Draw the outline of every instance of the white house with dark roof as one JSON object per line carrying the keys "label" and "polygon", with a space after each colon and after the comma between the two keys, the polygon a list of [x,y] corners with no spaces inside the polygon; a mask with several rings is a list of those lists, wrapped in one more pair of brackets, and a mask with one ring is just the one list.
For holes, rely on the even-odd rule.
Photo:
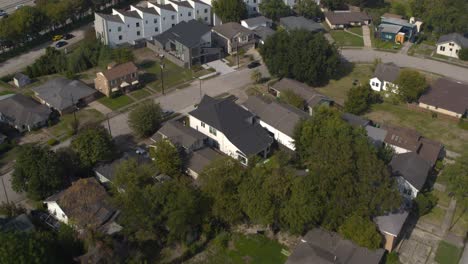
{"label": "white house with dark roof", "polygon": [[192,152],[204,147],[208,137],[202,133],[188,126],[185,126],[181,123],[177,121],[167,121],[151,138],[152,141],[157,142],[161,140],[168,140],[176,147],[184,149],[185,152],[188,153]]}
{"label": "white house with dark roof", "polygon": [[418,99],[419,107],[442,114],[457,118],[461,118],[467,115],[468,109],[468,84],[445,78],[440,78],[431,84],[428,90]]}
{"label": "white house with dark roof", "polygon": [[383,91],[387,91],[396,92],[398,87],[395,82],[399,76],[400,72],[400,68],[393,63],[387,63],[383,64],[378,64],[374,72],[374,77],[370,79],[369,83],[372,90],[379,92]]}
{"label": "white house with dark roof", "polygon": [[406,198],[410,200],[414,199],[417,195],[423,188],[425,184],[430,172],[432,168],[431,164],[414,152],[407,152],[409,153],[398,154],[394,155],[389,165],[390,165],[392,172],[393,176],[395,176],[397,180],[398,187],[401,194]]}
{"label": "white house with dark roof", "polygon": [[436,44],[437,47],[436,52],[438,54],[455,58],[458,58],[458,54],[461,49],[464,48],[468,48],[468,38],[458,33],[452,33],[450,34],[444,35],[440,37]]}

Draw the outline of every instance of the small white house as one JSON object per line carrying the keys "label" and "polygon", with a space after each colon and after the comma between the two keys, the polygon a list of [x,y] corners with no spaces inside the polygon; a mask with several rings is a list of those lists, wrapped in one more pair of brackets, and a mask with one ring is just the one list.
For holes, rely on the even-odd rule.
{"label": "small white house", "polygon": [[379,92],[383,91],[396,92],[398,87],[395,82],[399,76],[400,72],[400,68],[393,63],[386,63],[377,65],[376,69],[375,69],[373,77],[370,79],[369,83],[372,90]]}
{"label": "small white house", "polygon": [[458,60],[458,54],[462,48],[468,48],[468,38],[467,38],[462,35],[458,33],[453,33],[441,36],[436,44],[437,47],[436,52],[438,54],[450,57],[457,58]]}

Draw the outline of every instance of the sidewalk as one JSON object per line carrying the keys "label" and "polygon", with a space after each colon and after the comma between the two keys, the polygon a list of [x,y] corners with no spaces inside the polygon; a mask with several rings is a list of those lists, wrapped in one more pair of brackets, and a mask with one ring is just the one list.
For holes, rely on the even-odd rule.
{"label": "sidewalk", "polygon": [[362,28],[364,44],[365,49],[366,48],[372,48],[371,38],[370,34],[370,30],[368,26],[367,25],[363,25]]}

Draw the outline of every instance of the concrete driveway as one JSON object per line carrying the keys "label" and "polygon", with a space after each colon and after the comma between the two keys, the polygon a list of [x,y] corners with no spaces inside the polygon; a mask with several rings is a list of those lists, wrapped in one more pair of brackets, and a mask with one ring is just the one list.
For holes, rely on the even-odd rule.
{"label": "concrete driveway", "polygon": [[6,202],[10,202],[19,203],[27,199],[25,193],[18,193],[14,191],[13,192],[11,181],[13,170],[1,176],[0,177],[0,203]]}
{"label": "concrete driveway", "polygon": [[205,64],[212,68],[213,68],[221,75],[227,74],[232,72],[236,70],[232,68],[225,63],[221,60],[217,60]]}
{"label": "concrete driveway", "polygon": [[466,82],[468,82],[468,68],[465,68],[449,64],[437,61],[409,56],[402,54],[370,50],[342,49],[341,53],[344,58],[349,61],[359,63],[359,62],[372,63],[375,58],[380,58],[383,63],[392,62],[401,67],[408,67],[445,76],[454,79]]}

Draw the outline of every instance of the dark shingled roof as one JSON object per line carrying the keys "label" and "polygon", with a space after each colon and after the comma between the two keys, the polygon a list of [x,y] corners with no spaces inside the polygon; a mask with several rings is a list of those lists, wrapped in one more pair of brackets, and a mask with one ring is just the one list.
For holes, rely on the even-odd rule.
{"label": "dark shingled roof", "polygon": [[349,240],[344,240],[341,236],[334,232],[330,232],[319,228],[314,228],[308,232],[301,240],[287,260],[285,264],[309,264],[313,263],[322,264],[379,264],[383,257],[385,250],[381,249],[373,250],[358,246]]}
{"label": "dark shingled roof", "polygon": [[261,39],[264,41],[270,36],[276,33],[275,32],[272,28],[262,26],[258,26],[253,30],[255,34],[256,35]]}
{"label": "dark shingled roof", "polygon": [[28,125],[32,126],[40,122],[42,122],[48,119],[51,113],[51,111],[48,107],[37,102],[30,98],[20,94],[7,94],[9,95],[0,96],[0,113],[8,119],[12,123],[18,126]]}
{"label": "dark shingled roof", "polygon": [[468,85],[461,82],[456,81],[445,78],[440,78],[430,85],[428,91],[419,98],[419,102],[432,106],[451,111],[457,113],[464,115],[468,109]]}
{"label": "dark shingled roof", "polygon": [[138,70],[137,66],[132,62],[128,62],[114,66],[110,69],[103,71],[102,73],[109,81],[121,78],[129,74],[137,72]]}
{"label": "dark shingled roof", "polygon": [[96,90],[88,86],[84,83],[80,81],[76,80],[70,80],[62,77],[58,77],[49,81],[42,85],[32,89],[36,94],[36,96],[43,100],[47,103],[52,107],[60,111],[72,106],[77,103],[79,99],[85,98],[94,94]]}
{"label": "dark shingled roof", "polygon": [[439,158],[444,147],[443,146],[440,142],[434,141],[423,137],[420,139],[421,145],[418,154],[421,158],[425,159],[428,162],[433,166]]}
{"label": "dark shingled roof", "polygon": [[187,168],[199,174],[203,171],[203,169],[207,166],[213,161],[219,159],[223,157],[223,155],[210,148],[206,147],[199,150],[192,152],[189,156]]}
{"label": "dark shingled roof", "polygon": [[311,87],[304,83],[288,78],[284,78],[272,85],[271,88],[272,88],[280,92],[288,90],[292,91],[304,99],[310,107],[314,107],[322,101],[333,101],[325,96],[319,93]]}
{"label": "dark shingled roof", "polygon": [[189,8],[193,8],[188,1],[170,1],[170,2],[175,4],[181,6]]}
{"label": "dark shingled roof", "polygon": [[367,119],[360,116],[355,115],[350,113],[343,113],[341,117],[341,118],[349,124],[354,127],[365,127],[371,123],[370,120]]}
{"label": "dark shingled roof", "polygon": [[[115,171],[118,166],[123,162],[133,158],[134,159],[135,159],[137,163],[141,165],[144,164],[151,164],[152,162],[150,158],[146,157],[143,155],[136,154],[135,152],[125,152],[122,157],[111,162],[103,163],[99,164],[94,170],[97,174],[98,173],[106,178],[110,181],[114,180],[115,175]],[[155,174],[157,174],[156,171]]]}
{"label": "dark shingled roof", "polygon": [[420,141],[421,135],[418,131],[408,128],[402,127],[384,126],[383,129],[387,130],[387,135],[385,138],[385,143],[389,144],[406,149],[407,150],[417,152],[420,146]]}
{"label": "dark shingled roof", "polygon": [[390,163],[390,167],[392,168],[392,171],[395,176],[401,176],[404,178],[413,186],[418,190],[422,189],[425,183],[432,166],[427,161],[420,157],[417,153],[413,152],[406,152],[408,153],[398,154],[394,155]]}
{"label": "dark shingled roof", "polygon": [[252,31],[240,25],[239,23],[235,22],[230,22],[224,24],[213,27],[213,31],[229,39],[233,38],[233,37],[239,33],[250,34],[252,33]]}
{"label": "dark shingled roof", "polygon": [[374,72],[374,77],[377,77],[379,80],[393,83],[399,76],[400,72],[400,68],[396,65],[393,63],[388,63],[382,64],[378,64]]}
{"label": "dark shingled roof", "polygon": [[200,42],[200,38],[205,34],[210,31],[210,27],[207,25],[196,20],[191,20],[188,22],[183,21],[166,31],[159,35],[153,39],[164,45],[170,40],[176,41],[180,43],[189,48],[197,46]]}
{"label": "dark shingled roof", "polygon": [[158,11],[154,8],[145,7],[139,6],[134,6],[136,9],[142,11],[144,13],[152,14],[155,15],[159,16],[160,15]]}
{"label": "dark shingled roof", "polygon": [[311,32],[315,32],[324,31],[324,30],[323,26],[319,23],[313,21],[302,16],[297,17],[295,16],[290,16],[288,17],[284,17],[280,18],[280,25],[287,29],[288,30],[297,30],[301,29],[306,30]]}
{"label": "dark shingled roof", "polygon": [[407,219],[409,214],[407,211],[402,210],[397,212],[387,214],[382,216],[375,217],[374,220],[377,225],[380,232],[390,234],[395,237],[398,237]]}
{"label": "dark shingled roof", "polygon": [[273,140],[265,129],[256,123],[253,124],[249,121],[254,115],[231,100],[227,99],[215,99],[206,95],[205,95],[196,109],[189,113],[192,116],[222,132],[235,146],[247,156],[256,154],[265,149],[273,143]]}
{"label": "dark shingled roof", "polygon": [[158,134],[163,136],[169,140],[173,144],[187,149],[198,142],[203,140],[207,138],[207,136],[190,127],[185,126],[181,123],[176,121],[169,121],[164,124],[152,137],[153,140],[156,141],[158,140]]}
{"label": "dark shingled roof", "polygon": [[468,48],[468,38],[464,37],[462,34],[456,33],[449,33],[451,34],[443,35],[438,39],[438,40],[436,44],[438,45],[441,44],[448,42],[455,42],[464,48]]}
{"label": "dark shingled roof", "polygon": [[337,11],[333,12],[327,12],[326,11],[325,16],[332,25],[338,25],[349,24],[353,22],[363,22],[369,20],[371,20],[371,18],[368,14],[361,12],[338,11]]}

